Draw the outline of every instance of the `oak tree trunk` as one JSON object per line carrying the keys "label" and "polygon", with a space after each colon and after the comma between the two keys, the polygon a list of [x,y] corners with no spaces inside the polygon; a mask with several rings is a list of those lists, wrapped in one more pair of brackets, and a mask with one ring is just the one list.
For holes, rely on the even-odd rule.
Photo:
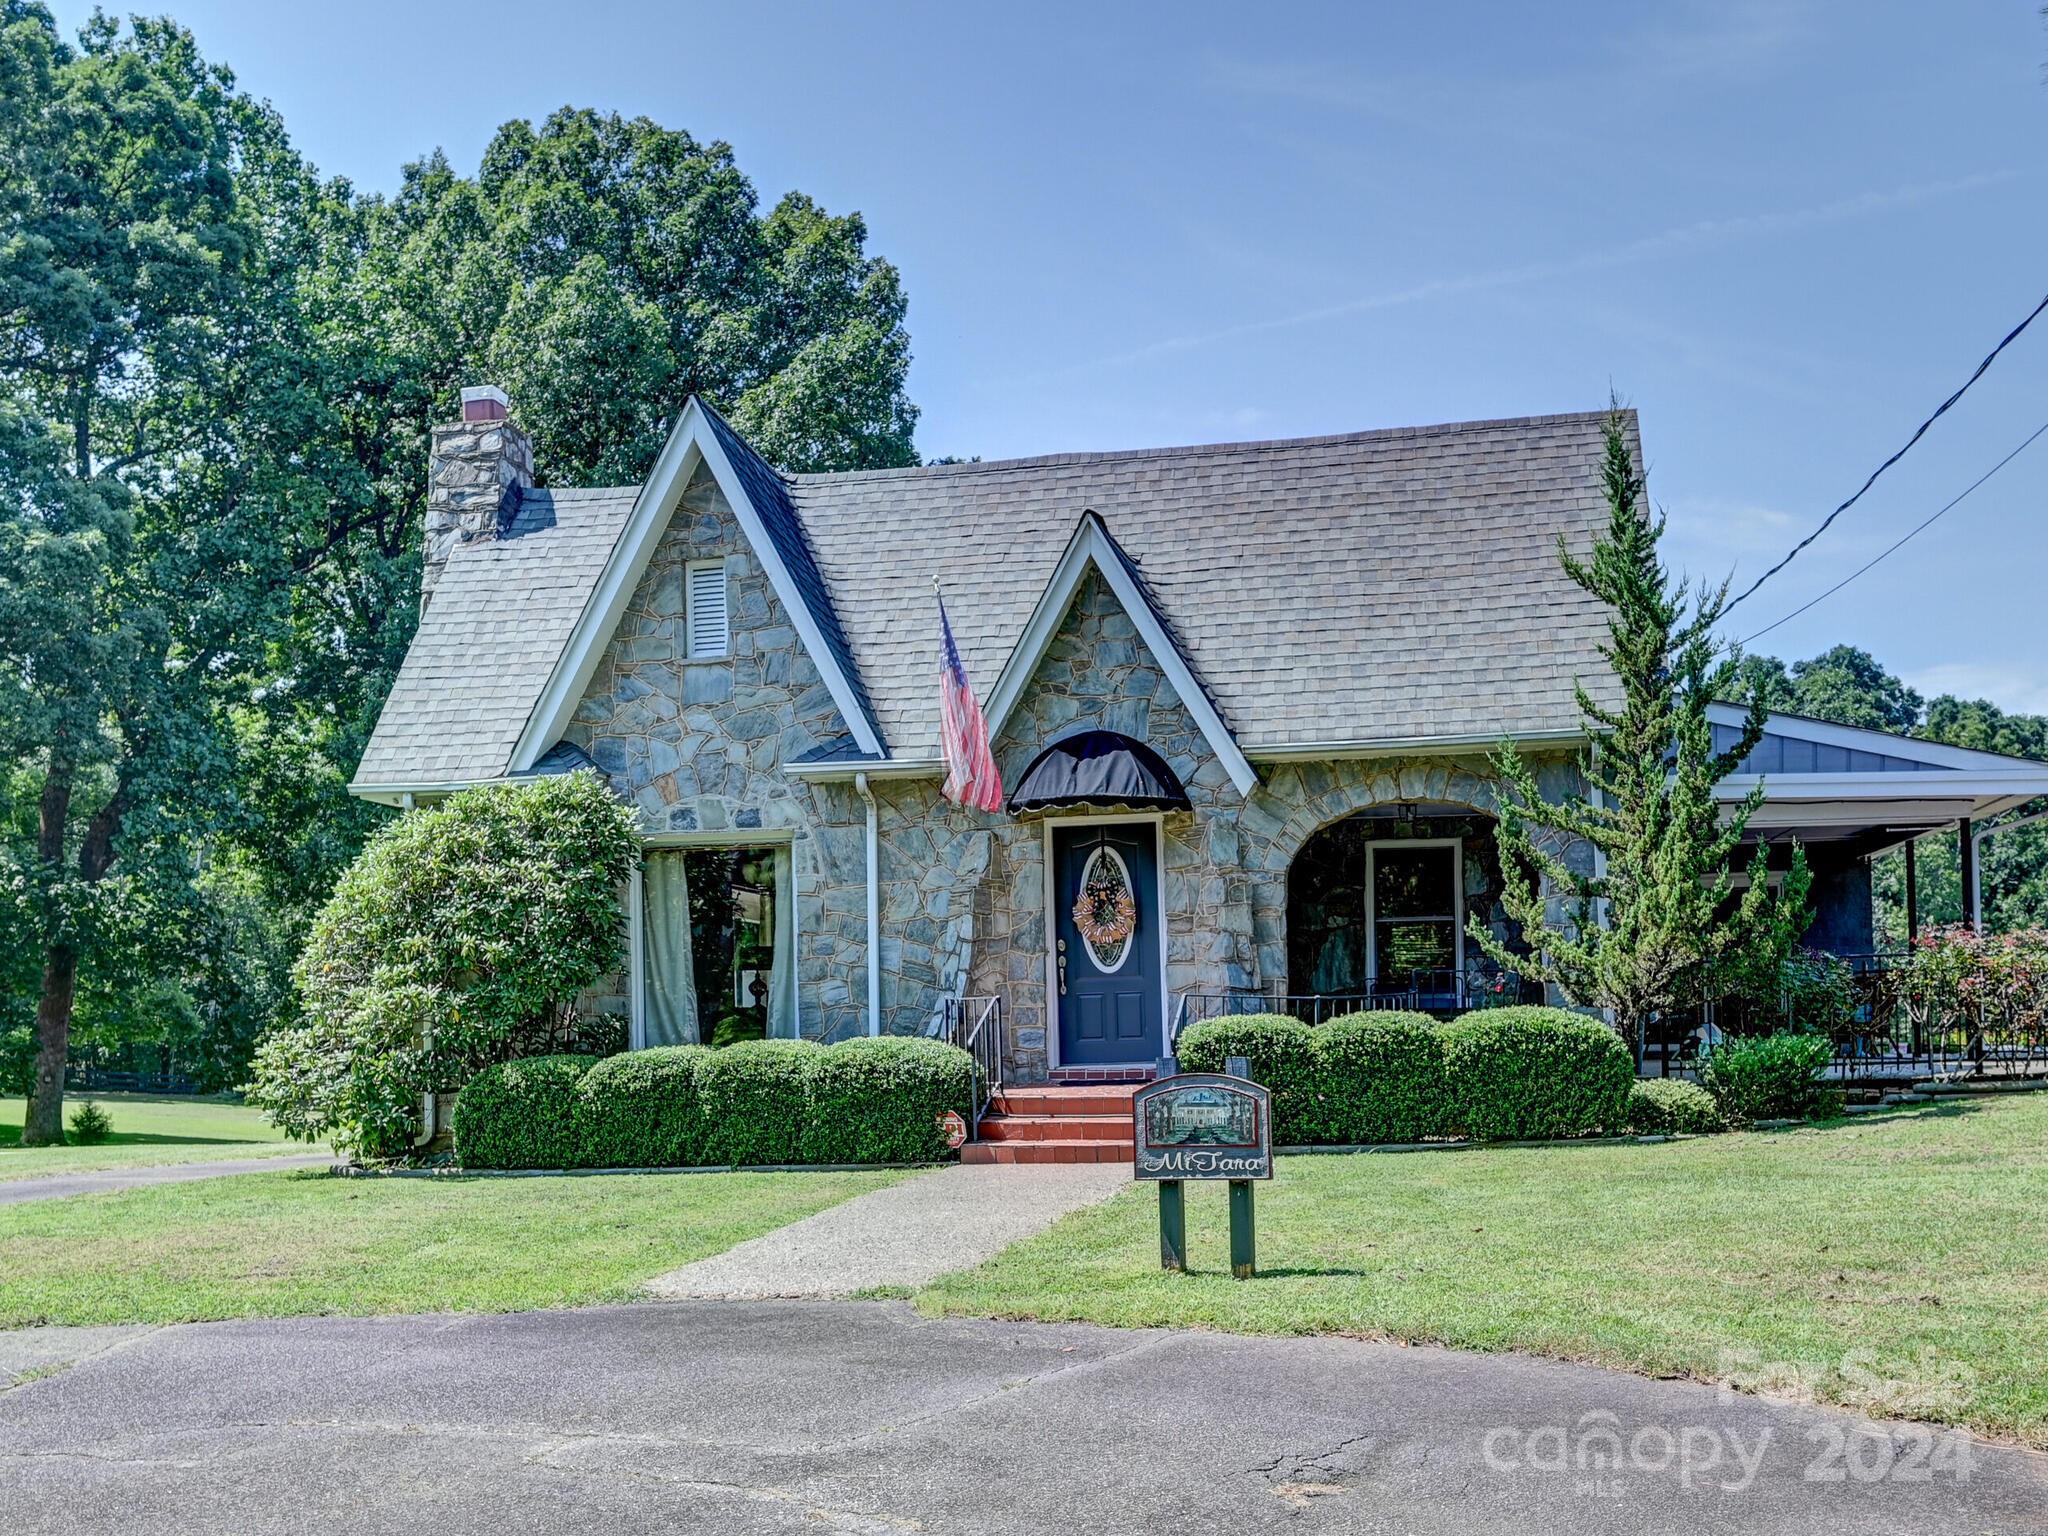
{"label": "oak tree trunk", "polygon": [[[63,1091],[77,968],[76,951],[62,940],[47,944],[41,994],[37,1008],[35,1069],[22,1136],[22,1145],[57,1145],[63,1143]],[[54,872],[64,860],[71,794],[72,769],[61,750],[53,756],[39,802],[38,858],[46,872]]]}
{"label": "oak tree trunk", "polygon": [[77,952],[68,944],[57,944],[46,950],[42,989],[37,1012],[35,1073],[20,1144],[27,1146],[63,1144],[63,1095],[77,968]]}
{"label": "oak tree trunk", "polygon": [[[22,1145],[55,1145],[64,1143],[63,1096],[79,958],[77,948],[69,938],[59,936],[47,944],[36,1030],[37,1050],[35,1070],[22,1137]],[[41,796],[37,852],[46,866],[62,865],[68,828],[73,770],[61,757],[53,762]],[[114,860],[113,844],[125,810],[126,790],[124,785],[89,819],[77,855],[77,877],[88,886],[104,879]]]}

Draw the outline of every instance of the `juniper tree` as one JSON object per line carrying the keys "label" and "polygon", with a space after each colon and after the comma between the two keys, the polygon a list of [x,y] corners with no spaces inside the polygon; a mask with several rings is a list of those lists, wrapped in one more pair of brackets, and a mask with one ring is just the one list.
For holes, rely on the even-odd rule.
{"label": "juniper tree", "polygon": [[[1620,688],[1618,708],[1597,702],[1581,681],[1574,690],[1593,748],[1580,763],[1584,788],[1554,802],[1543,798],[1534,770],[1510,741],[1497,750],[1504,906],[1532,953],[1515,954],[1474,918],[1469,934],[1497,964],[1557,986],[1573,1004],[1609,1010],[1617,1028],[1639,1045],[1644,1025],[1657,1014],[1774,975],[1806,924],[1807,867],[1796,845],[1781,891],[1770,889],[1762,846],[1750,858],[1748,887],[1736,895],[1732,867],[1763,792],[1760,784],[1729,807],[1714,792],[1759,742],[1768,715],[1763,697],[1755,696],[1737,740],[1716,751],[1706,707],[1730,691],[1739,658],[1723,654],[1712,633],[1727,604],[1727,585],[1691,587],[1670,577],[1657,556],[1665,519],[1650,511],[1617,408],[1605,424],[1602,480],[1609,507],[1608,528],[1581,560],[1559,539],[1559,557],[1569,578],[1609,608],[1608,638],[1599,648]],[[1597,855],[1592,871],[1571,866],[1558,838],[1583,840]]]}

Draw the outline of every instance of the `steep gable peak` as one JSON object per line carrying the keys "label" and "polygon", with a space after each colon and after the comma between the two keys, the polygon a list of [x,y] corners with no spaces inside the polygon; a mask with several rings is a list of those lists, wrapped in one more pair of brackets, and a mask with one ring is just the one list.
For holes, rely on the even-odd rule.
{"label": "steep gable peak", "polygon": [[991,733],[1000,733],[1017,708],[1085,579],[1094,570],[1117,598],[1240,793],[1248,795],[1257,784],[1256,775],[1148,589],[1141,569],[1116,542],[1103,518],[1091,508],[1084,512],[989,696],[987,713]]}
{"label": "steep gable peak", "polygon": [[686,489],[701,467],[713,476],[861,751],[880,757],[885,751],[848,645],[784,478],[752,449],[714,409],[694,395],[686,403],[655,464],[640,488],[618,539],[514,749],[510,771],[523,772],[562,737]]}

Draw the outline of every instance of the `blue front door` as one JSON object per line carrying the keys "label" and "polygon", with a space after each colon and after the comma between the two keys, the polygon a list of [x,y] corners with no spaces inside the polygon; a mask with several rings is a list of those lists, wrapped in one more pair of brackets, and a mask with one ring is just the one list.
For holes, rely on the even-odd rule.
{"label": "blue front door", "polygon": [[1073,1067],[1149,1064],[1163,1054],[1161,924],[1156,829],[1148,822],[1061,826],[1052,828],[1054,968],[1061,1065]]}

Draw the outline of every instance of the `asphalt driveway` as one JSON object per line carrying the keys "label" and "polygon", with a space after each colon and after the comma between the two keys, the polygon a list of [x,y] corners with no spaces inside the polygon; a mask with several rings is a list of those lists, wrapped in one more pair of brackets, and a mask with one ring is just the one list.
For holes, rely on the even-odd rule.
{"label": "asphalt driveway", "polygon": [[1541,1362],[1352,1343],[918,1318],[901,1303],[703,1301],[500,1316],[289,1320],[4,1336],[0,1357],[14,1371],[72,1354],[76,1363],[0,1392],[0,1471],[10,1535],[115,1531],[509,1533],[572,1530],[856,1533],[1253,1530],[1484,1533],[1726,1532],[1989,1533],[2048,1531],[2048,1465],[2041,1457],[1923,1434],[1686,1385]]}

